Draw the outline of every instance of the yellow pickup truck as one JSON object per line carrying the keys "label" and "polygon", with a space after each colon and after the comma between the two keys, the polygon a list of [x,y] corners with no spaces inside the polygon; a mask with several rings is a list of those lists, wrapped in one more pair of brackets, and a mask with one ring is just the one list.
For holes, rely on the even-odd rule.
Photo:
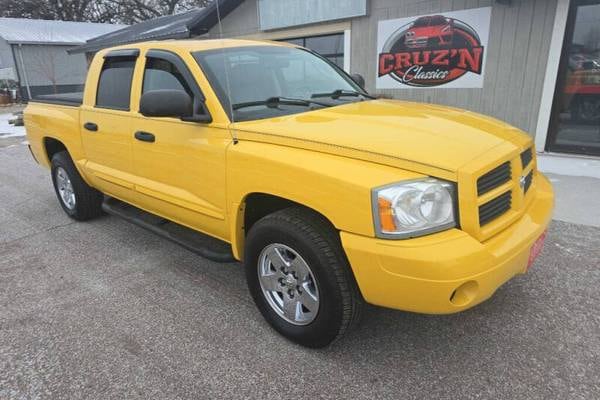
{"label": "yellow pickup truck", "polygon": [[437,314],[460,312],[489,298],[506,280],[526,271],[541,248],[553,207],[553,191],[547,179],[538,170],[530,136],[498,120],[455,108],[374,98],[364,91],[360,76],[349,75],[322,57],[306,49],[282,43],[234,40],[144,42],[98,52],[91,63],[84,93],[41,96],[29,103],[24,115],[31,152],[36,161],[49,169],[60,205],[73,220],[88,220],[107,212],[122,216],[216,261],[243,260],[249,290],[265,319],[283,336],[308,347],[323,347],[340,337],[357,322],[364,302],[406,311]]}

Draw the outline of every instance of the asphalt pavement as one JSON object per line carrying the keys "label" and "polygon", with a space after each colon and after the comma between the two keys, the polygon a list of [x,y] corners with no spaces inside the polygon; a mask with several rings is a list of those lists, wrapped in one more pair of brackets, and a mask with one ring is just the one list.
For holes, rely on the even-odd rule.
{"label": "asphalt pavement", "polygon": [[505,284],[490,300],[464,313],[446,316],[426,316],[368,306],[359,328],[325,350],[308,350],[288,342],[269,327],[254,306],[246,288],[241,264],[215,264],[115,217],[108,216],[86,223],[75,223],[62,212],[53,192],[48,171],[35,164],[23,144],[0,148],[0,399],[198,399],[203,398],[318,399],[436,399],[600,399],[600,228],[553,221],[544,250],[528,274],[517,277]]}

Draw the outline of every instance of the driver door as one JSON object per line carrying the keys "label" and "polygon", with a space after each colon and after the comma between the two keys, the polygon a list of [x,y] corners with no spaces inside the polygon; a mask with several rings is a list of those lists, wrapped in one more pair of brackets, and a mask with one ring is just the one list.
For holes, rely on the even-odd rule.
{"label": "driver door", "polygon": [[[209,123],[185,122],[177,118],[163,117],[145,117],[137,111],[132,118],[130,135],[133,139],[133,162],[136,179],[135,186],[140,207],[179,223],[228,241],[228,229],[225,219],[225,154],[227,145],[232,141],[227,129],[215,127]],[[147,91],[165,89],[183,90],[193,98],[195,103],[203,97],[199,87],[183,60],[173,53],[162,50],[149,50],[146,54],[141,78],[140,97]],[[148,141],[143,138],[153,138]]]}

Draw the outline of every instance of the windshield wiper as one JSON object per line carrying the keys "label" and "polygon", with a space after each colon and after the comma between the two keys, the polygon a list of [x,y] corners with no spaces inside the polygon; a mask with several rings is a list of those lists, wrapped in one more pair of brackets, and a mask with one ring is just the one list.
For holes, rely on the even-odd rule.
{"label": "windshield wiper", "polygon": [[358,97],[360,96],[371,99],[375,99],[375,97],[358,91],[338,89],[331,92],[325,93],[316,93],[311,95],[311,98],[329,97],[333,99],[337,99],[343,96],[349,96]]}
{"label": "windshield wiper", "polygon": [[280,105],[293,105],[304,106],[308,107],[312,104],[321,105],[319,106],[328,107],[332,105],[321,102],[308,99],[301,99],[282,97],[276,97],[271,97],[265,100],[256,101],[239,103],[233,104],[232,107],[235,110],[242,108],[248,107],[259,106],[263,105],[272,108],[276,108]]}

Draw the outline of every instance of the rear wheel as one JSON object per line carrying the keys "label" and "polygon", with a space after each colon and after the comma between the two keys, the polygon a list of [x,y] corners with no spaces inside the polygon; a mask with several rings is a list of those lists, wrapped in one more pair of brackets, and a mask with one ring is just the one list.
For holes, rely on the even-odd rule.
{"label": "rear wheel", "polygon": [[264,217],[251,228],[246,240],[245,263],[248,286],[257,306],[267,321],[280,333],[289,339],[307,347],[324,347],[340,337],[358,321],[363,301],[340,243],[338,234],[322,216],[303,208],[288,208]]}
{"label": "rear wheel", "polygon": [[86,184],[77,170],[70,156],[66,151],[56,153],[52,158],[51,163],[51,171],[52,179],[56,194],[60,204],[65,212],[72,218],[80,221],[89,220],[102,214],[101,206],[103,199],[102,193]]}

